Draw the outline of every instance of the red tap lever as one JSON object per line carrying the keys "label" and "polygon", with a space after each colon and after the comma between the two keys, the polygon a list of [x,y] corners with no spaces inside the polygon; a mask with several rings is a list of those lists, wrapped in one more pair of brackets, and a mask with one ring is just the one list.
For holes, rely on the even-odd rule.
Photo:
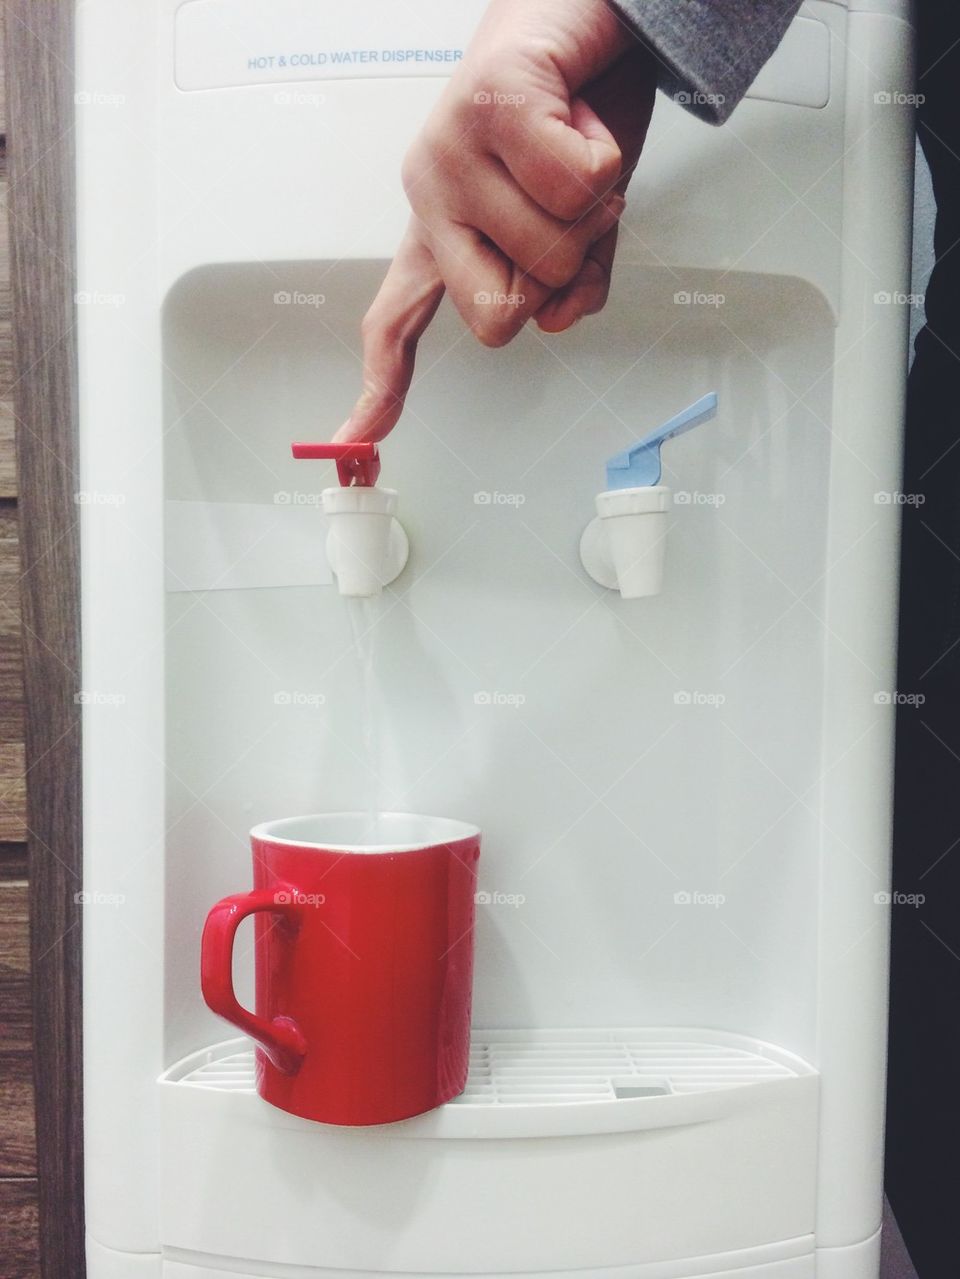
{"label": "red tap lever", "polygon": [[343,487],[360,486],[371,487],[375,485],[380,473],[380,460],[376,442],[348,442],[344,443],[292,443],[293,458],[300,460],[336,460],[339,482]]}

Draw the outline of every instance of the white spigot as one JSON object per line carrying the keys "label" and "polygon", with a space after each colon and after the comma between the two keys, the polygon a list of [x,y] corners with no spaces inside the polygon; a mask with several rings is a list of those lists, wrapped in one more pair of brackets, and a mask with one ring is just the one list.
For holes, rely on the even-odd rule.
{"label": "white spigot", "polygon": [[383,587],[396,579],[405,567],[409,552],[408,537],[394,514],[397,504],[397,490],[358,486],[346,488],[329,488],[322,492],[322,508],[329,522],[326,550],[329,565],[337,580],[338,589],[343,596],[372,597],[380,594]]}
{"label": "white spigot", "polygon": [[299,459],[336,459],[341,487],[325,489],[321,495],[322,508],[328,522],[326,553],[330,568],[336,578],[339,591],[344,596],[366,598],[375,597],[404,570],[409,554],[409,542],[403,527],[396,518],[397,494],[395,490],[375,487],[381,465],[376,445],[372,443],[335,444],[293,444],[293,455]]}
{"label": "white spigot", "polygon": [[597,516],[587,526],[581,538],[580,553],[584,568],[593,579],[607,588],[618,590],[624,600],[659,594],[663,583],[668,515],[672,502],[672,491],[664,486],[605,491],[596,497]]}
{"label": "white spigot", "polygon": [[662,472],[660,448],[665,441],[710,419],[717,413],[718,399],[715,393],[710,393],[670,420],[628,450],[611,458],[607,465],[607,490],[596,497],[597,516],[587,525],[580,542],[580,555],[584,568],[593,580],[610,589],[617,589],[624,600],[659,595],[663,585],[669,512],[672,505],[672,489],[659,483]]}

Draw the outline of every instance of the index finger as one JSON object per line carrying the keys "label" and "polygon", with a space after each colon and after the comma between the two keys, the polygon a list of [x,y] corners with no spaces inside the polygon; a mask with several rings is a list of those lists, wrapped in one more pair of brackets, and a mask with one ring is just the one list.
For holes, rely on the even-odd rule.
{"label": "index finger", "polygon": [[363,345],[363,389],[348,418],[335,434],[334,441],[377,441],[383,439],[399,421],[414,372],[418,342],[434,316],[446,289],[432,254],[417,232],[416,223],[411,225],[361,326]]}

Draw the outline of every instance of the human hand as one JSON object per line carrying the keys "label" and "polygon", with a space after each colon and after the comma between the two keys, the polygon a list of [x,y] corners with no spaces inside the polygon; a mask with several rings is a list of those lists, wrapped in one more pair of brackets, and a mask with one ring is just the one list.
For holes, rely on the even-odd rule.
{"label": "human hand", "polygon": [[467,325],[484,345],[499,347],[509,342],[532,316],[544,331],[559,332],[602,308],[607,296],[623,194],[642,149],[652,109],[656,79],[651,56],[606,0],[493,0],[460,66],[405,159],[403,178],[414,217],[362,326],[364,353],[363,392],[336,439],[381,439],[396,425],[412,378],[417,346],[446,290]]}

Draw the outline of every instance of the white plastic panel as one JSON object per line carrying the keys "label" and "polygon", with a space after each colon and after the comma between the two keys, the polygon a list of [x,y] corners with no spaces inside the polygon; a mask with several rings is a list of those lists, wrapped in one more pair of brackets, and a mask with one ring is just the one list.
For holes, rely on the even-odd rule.
{"label": "white plastic panel", "polygon": [[[909,308],[877,304],[877,297],[909,290],[914,139],[912,113],[884,101],[891,86],[912,86],[912,45],[910,28],[880,16],[853,12],[848,20],[851,51],[847,109],[851,142],[846,150],[844,242],[858,247],[844,257],[844,309],[838,329],[835,392],[831,418],[845,441],[833,456],[825,614],[829,637],[824,689],[824,767],[817,1063],[825,1073],[817,1244],[838,1249],[858,1243],[880,1227],[882,1198],[889,906],[878,912],[876,893],[889,888],[892,813],[894,707],[875,705],[872,731],[860,737],[851,709],[895,686],[899,517],[892,506],[877,503],[878,491],[899,489]],[[880,218],[873,193],[886,183],[897,173]],[[874,426],[883,417],[895,428],[878,436]],[[861,538],[873,505],[873,532]],[[834,1273],[860,1277],[840,1266]]]}
{"label": "white plastic panel", "polygon": [[830,29],[821,21],[799,16],[792,25],[785,39],[757,76],[747,95],[752,98],[814,108],[826,107],[830,94]]}
{"label": "white plastic panel", "polygon": [[[84,888],[123,903],[83,910],[84,1146],[87,1230],[121,1252],[148,1253],[158,1247],[158,1160],[144,1153],[156,1149],[157,1112],[148,1083],[163,1067],[162,989],[164,795],[161,777],[163,753],[163,625],[162,379],[157,346],[157,189],[150,146],[158,100],[157,85],[147,72],[157,37],[157,7],[123,0],[90,0],[77,6],[77,91],[101,92],[104,99],[78,103],[76,126],[78,157],[78,290],[93,300],[76,308],[79,357],[79,490],[99,497],[80,506],[83,689],[98,695],[84,706]],[[123,1062],[127,1073],[120,1088],[116,1068]]]}
{"label": "white plastic panel", "polygon": [[371,1129],[338,1129],[289,1116],[247,1092],[160,1083],[163,1185],[161,1236],[164,1247],[287,1265],[393,1273],[474,1275],[662,1263],[741,1250],[760,1250],[811,1235],[816,1201],[817,1077],[805,1075],[710,1093],[606,1105],[656,1108],[662,1100],[687,1113],[689,1121],[676,1126],[590,1135],[411,1141],[400,1124]]}
{"label": "white plastic panel", "polygon": [[867,1240],[844,1247],[818,1249],[816,1255],[816,1271],[817,1279],[876,1279],[880,1272],[882,1244],[882,1233],[880,1229]]}
{"label": "white plastic panel", "polygon": [[162,1279],[164,1272],[161,1252],[149,1253],[137,1253],[129,1251],[121,1251],[106,1247],[88,1235],[86,1243],[86,1279]]}
{"label": "white plastic panel", "polygon": [[[316,494],[295,494],[278,489],[271,503],[168,501],[165,505],[165,580],[167,592],[328,585],[334,580],[324,553],[327,529]],[[297,497],[312,499],[298,503]]]}
{"label": "white plastic panel", "polygon": [[[609,1268],[524,1272],[491,1271],[478,1279],[815,1279],[815,1259],[812,1251],[788,1259],[763,1261],[758,1259],[761,1252],[772,1256],[781,1252],[781,1247],[750,1251],[750,1254],[729,1254],[685,1260],[681,1262],[649,1265],[643,1264]],[[256,1265],[251,1269],[231,1261],[229,1270],[213,1268],[216,1263],[206,1264],[199,1258],[195,1261],[164,1260],[162,1279],[272,1279],[273,1275],[280,1279],[392,1279],[398,1272],[303,1268],[275,1268]],[[430,1279],[463,1279],[464,1271],[433,1275]],[[852,1272],[844,1272],[844,1279],[862,1279]],[[89,1279],[100,1279],[99,1275],[92,1274]]]}

